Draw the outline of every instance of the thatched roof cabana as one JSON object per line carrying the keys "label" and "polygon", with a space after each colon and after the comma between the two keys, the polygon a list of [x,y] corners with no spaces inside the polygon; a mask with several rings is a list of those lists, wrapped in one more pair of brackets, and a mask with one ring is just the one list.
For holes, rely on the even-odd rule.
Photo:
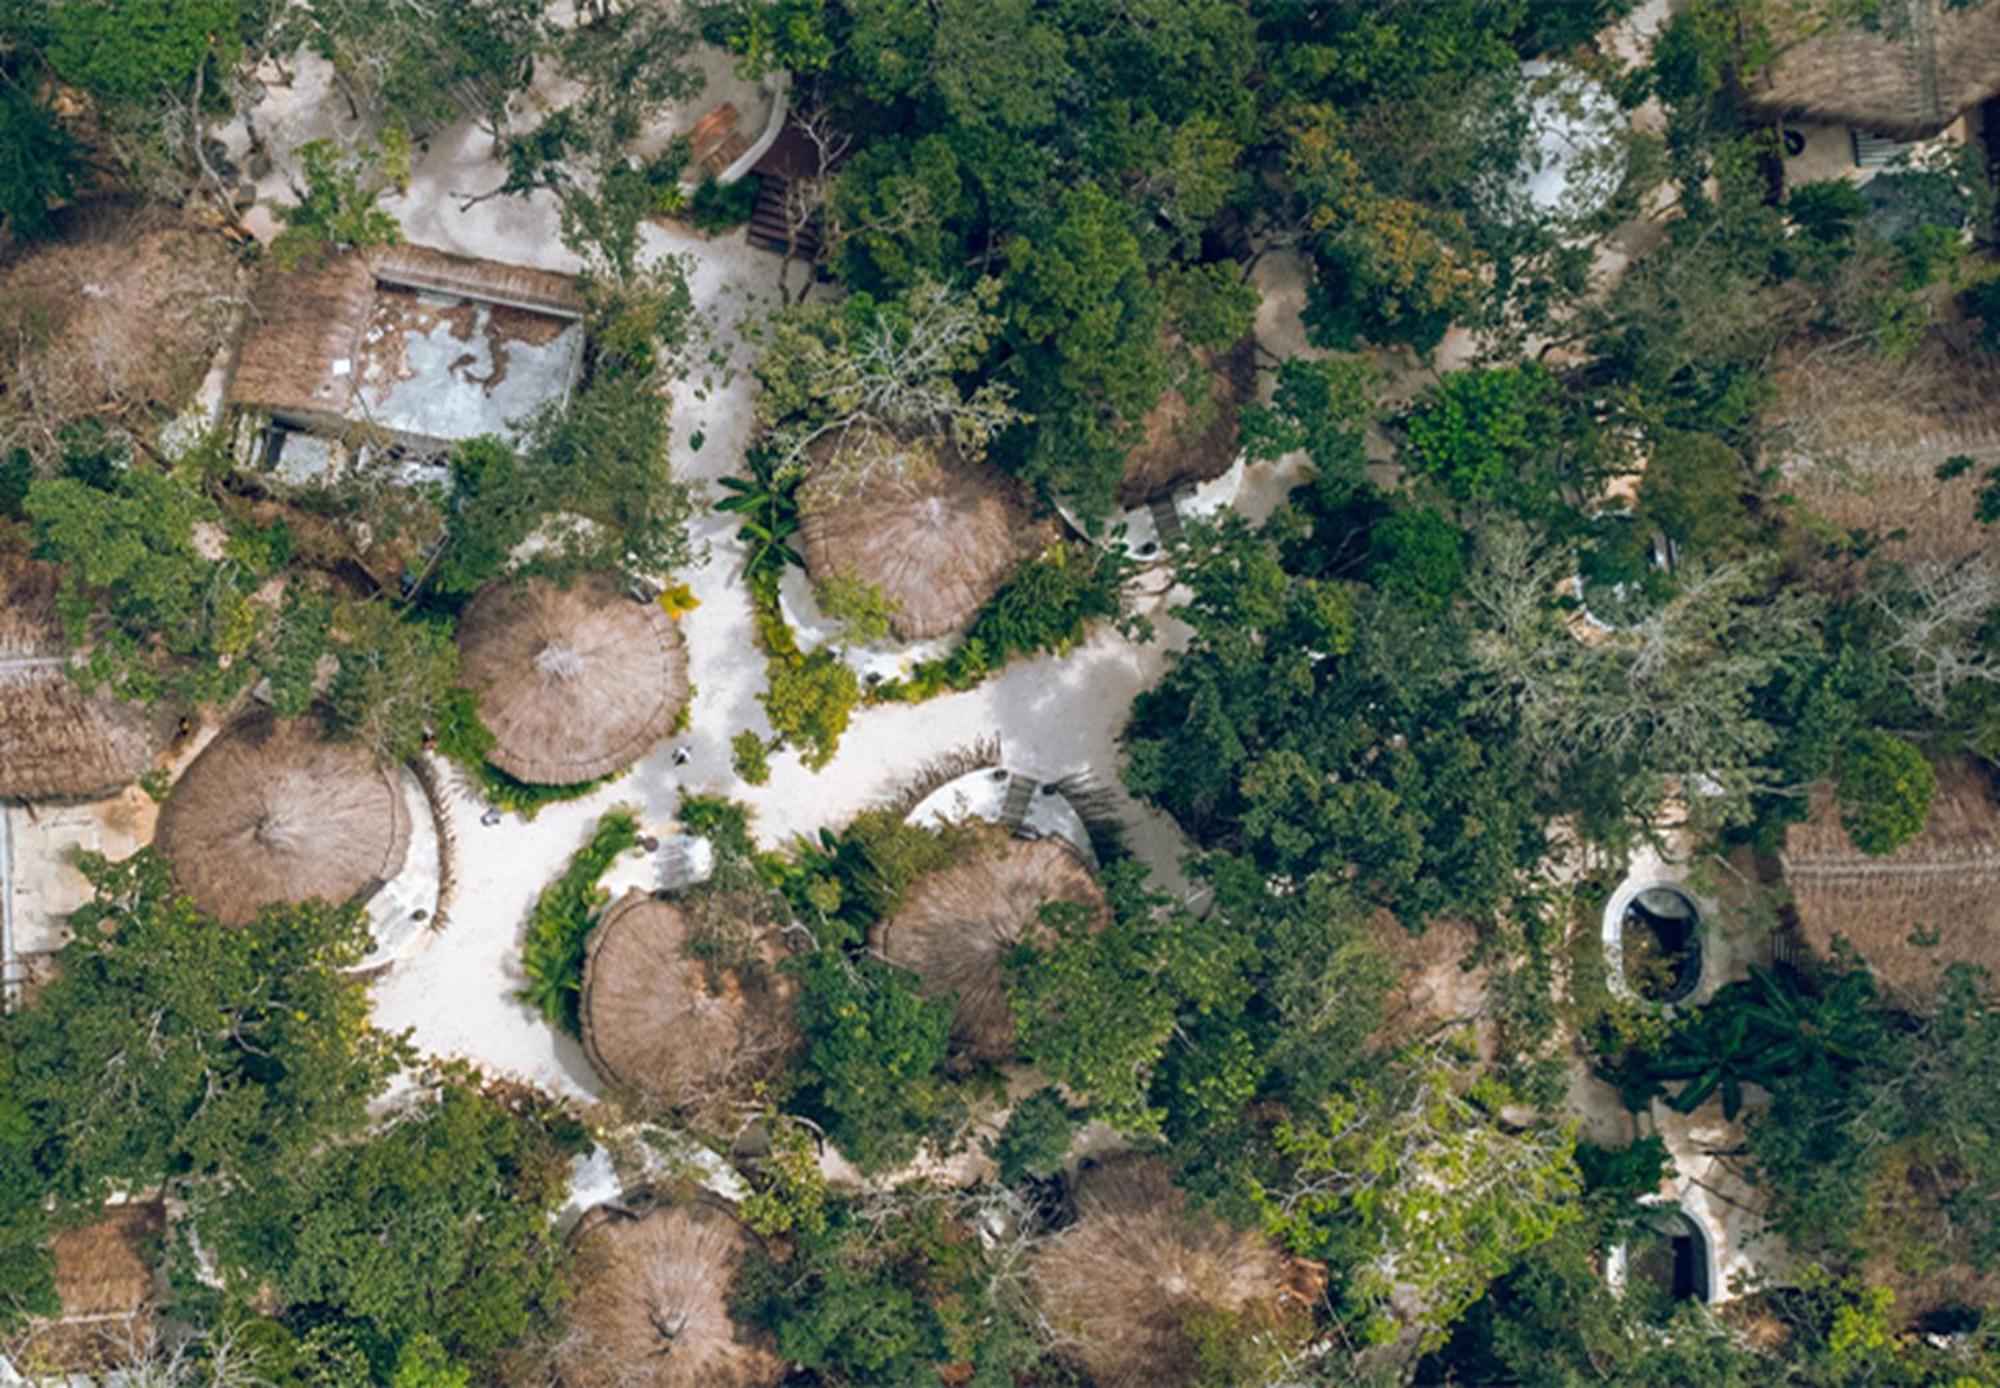
{"label": "thatched roof cabana", "polygon": [[86,799],[111,794],[135,782],[150,766],[166,740],[166,717],[119,699],[104,690],[86,697],[68,674],[70,653],[56,605],[61,578],[52,566],[0,551],[0,800]]}
{"label": "thatched roof cabana", "polygon": [[586,1215],[572,1235],[577,1291],[569,1309],[569,1332],[558,1351],[558,1376],[563,1388],[741,1388],[778,1383],[786,1365],[762,1337],[735,1323],[728,1310],[730,1285],[739,1261],[755,1246],[755,1240],[730,1211],[709,1197],[699,1196],[682,1205],[659,1205],[638,1218],[602,1205]]}
{"label": "thatched roof cabana", "polygon": [[[1878,552],[1885,558],[1948,564],[1995,547],[1993,534],[1977,520],[1976,507],[1987,467],[2000,461],[2000,364],[1977,342],[1972,324],[1954,320],[1933,331],[1910,356],[1894,363],[1873,352],[1794,352],[1779,366],[1777,400],[1768,417],[1774,460],[1783,467],[1786,484],[1813,512],[1843,529],[1871,531],[1886,541]],[[1949,458],[1970,457],[1976,465],[1951,479],[1939,479],[1938,470]]]}
{"label": "thatched roof cabana", "polygon": [[0,336],[9,346],[0,358],[0,452],[20,445],[43,459],[60,454],[62,426],[84,418],[115,421],[139,431],[181,410],[193,395],[236,318],[243,272],[235,246],[213,229],[195,225],[177,209],[108,198],[59,213],[59,234],[15,250],[0,265]]}
{"label": "thatched roof cabana", "polygon": [[467,606],[458,629],[462,677],[481,697],[480,719],[497,738],[490,762],[520,781],[549,785],[577,784],[607,776],[632,764],[672,729],[689,694],[685,655],[679,628],[658,604],[633,601],[609,575],[583,578],[567,590],[543,579],[488,586]]}
{"label": "thatched roof cabana", "polygon": [[1019,561],[1045,543],[1051,532],[1033,521],[1019,487],[996,467],[946,449],[909,453],[901,466],[877,465],[861,483],[832,497],[808,498],[801,519],[802,549],[809,573],[816,582],[843,575],[877,587],[892,606],[891,629],[899,639],[918,642],[962,631],[1013,572]]}
{"label": "thatched roof cabana", "polygon": [[134,1348],[152,1339],[151,1306],[155,1287],[154,1246],[166,1230],[163,1208],[156,1200],[111,1206],[89,1223],[57,1231],[50,1239],[55,1285],[62,1312],[55,1320],[35,1322],[11,1349],[18,1367],[25,1374],[95,1373],[124,1364]]}
{"label": "thatched roof cabana", "polygon": [[888,961],[917,973],[927,997],[957,996],[952,1022],[953,1045],[962,1055],[981,1060],[1005,1058],[1014,1051],[1015,1027],[1006,994],[1002,957],[1010,948],[1037,933],[1042,906],[1054,902],[1075,902],[1087,907],[1097,927],[1108,921],[1108,908],[1099,884],[1076,850],[1058,836],[1025,841],[985,826],[963,858],[912,883],[892,915],[874,928],[872,944]]}
{"label": "thatched roof cabana", "polygon": [[1849,125],[1870,133],[1910,140],[1925,139],[1940,132],[1963,112],[2000,92],[2000,6],[1954,4],[1947,0],[1888,0],[1868,26],[1823,14],[1812,19],[1812,32],[1784,50],[1751,84],[1745,98],[1753,111],[1770,119],[1797,118]]}
{"label": "thatched roof cabana", "polygon": [[1869,965],[1887,995],[1902,1004],[1920,1006],[1935,997],[1945,967],[1961,962],[1984,967],[2000,980],[2000,813],[1986,778],[1970,765],[1954,764],[1938,767],[1938,786],[1925,830],[1892,853],[1875,858],[1859,852],[1840,825],[1838,805],[1824,788],[1815,798],[1810,819],[1789,829],[1781,860],[1804,942],[1821,958],[1830,957],[1836,939],[1846,939]]}
{"label": "thatched roof cabana", "polygon": [[318,718],[277,719],[259,715],[225,730],[198,755],[174,786],[161,811],[155,845],[201,910],[228,925],[247,925],[264,905],[319,899],[335,903],[368,899],[402,870],[411,835],[411,822],[397,768],[381,764],[357,742],[332,740]]}
{"label": "thatched roof cabana", "polygon": [[1197,416],[1182,389],[1169,389],[1142,422],[1143,440],[1127,455],[1117,493],[1118,505],[1129,509],[1171,494],[1180,487],[1213,480],[1229,470],[1239,451],[1238,421],[1241,406],[1256,393],[1255,338],[1248,337],[1224,354],[1196,351],[1193,357],[1208,374],[1209,398]]}
{"label": "thatched roof cabana", "polygon": [[727,969],[714,970],[686,953],[691,926],[681,906],[634,889],[607,910],[591,932],[579,1003],[583,1045],[594,1067],[608,1081],[655,1102],[682,1109],[708,1102],[749,1065],[784,1048],[790,1033],[788,1006],[768,989]]}
{"label": "thatched roof cabana", "polygon": [[269,268],[254,294],[251,323],[239,350],[239,363],[230,390],[231,403],[264,411],[300,424],[337,430],[355,416],[362,375],[355,368],[376,315],[378,290],[385,287],[449,295],[564,318],[579,317],[584,305],[574,278],[536,269],[452,254],[421,246],[405,244],[345,252],[289,269]]}
{"label": "thatched roof cabana", "polygon": [[1262,1237],[1192,1211],[1160,1162],[1122,1154],[1084,1172],[1074,1190],[1078,1220],[1049,1239],[1034,1257],[1030,1279],[1043,1314],[1067,1344],[1068,1351],[1100,1388],[1162,1388],[1195,1382],[1197,1368],[1185,1327],[1192,1316],[1267,1311],[1284,1320],[1303,1312],[1310,1278]]}

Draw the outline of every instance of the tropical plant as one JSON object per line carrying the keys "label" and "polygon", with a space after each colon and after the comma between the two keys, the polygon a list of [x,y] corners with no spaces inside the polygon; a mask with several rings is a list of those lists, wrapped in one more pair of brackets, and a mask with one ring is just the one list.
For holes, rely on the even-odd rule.
{"label": "tropical plant", "polygon": [[1679,1112],[1691,1112],[1720,1091],[1725,1117],[1733,1120],[1741,1110],[1744,1082],[1755,1082],[1768,1088],[1781,1079],[1822,1093],[1837,1089],[1840,1073],[1860,1065],[1878,1053],[1886,1034],[1870,974],[1858,969],[1839,973],[1815,991],[1794,976],[1753,965],[1749,980],[1729,985],[1669,1036],[1664,1054],[1648,1063],[1647,1070],[1654,1079],[1683,1082],[1670,1104]]}
{"label": "tropical plant", "polygon": [[571,1036],[579,1035],[578,1010],[586,942],[605,895],[597,884],[618,855],[638,844],[638,821],[632,810],[620,808],[607,813],[557,881],[543,891],[529,917],[523,951],[523,969],[529,981],[518,995]]}

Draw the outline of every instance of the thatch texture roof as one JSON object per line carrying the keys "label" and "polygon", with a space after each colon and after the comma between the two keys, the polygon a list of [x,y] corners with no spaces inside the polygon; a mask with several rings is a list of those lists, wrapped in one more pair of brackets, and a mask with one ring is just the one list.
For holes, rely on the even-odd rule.
{"label": "thatch texture roof", "polygon": [[1109,919],[1104,894],[1087,865],[1070,845],[1056,836],[1027,841],[988,827],[960,860],[921,878],[909,887],[893,914],[875,927],[872,944],[888,961],[917,973],[927,997],[956,996],[951,1035],[957,1051],[975,1059],[1001,1059],[1014,1053],[1015,1027],[1006,994],[1002,957],[1013,946],[1038,933],[1041,908],[1051,902],[1076,902],[1088,907],[1098,927]]}
{"label": "thatch texture roof", "polygon": [[161,810],[154,846],[171,862],[177,880],[204,912],[229,925],[247,924],[266,903],[366,900],[401,871],[412,831],[398,769],[380,764],[361,744],[330,739],[322,722],[312,717],[284,720],[259,715],[225,730],[198,755],[176,783]]}
{"label": "thatch texture roof", "polygon": [[348,252],[286,270],[270,267],[254,295],[252,321],[239,350],[239,362],[230,393],[232,402],[307,423],[333,424],[350,415],[362,377],[357,365],[374,312],[378,284],[418,289],[571,317],[582,313],[582,297],[573,277],[405,244]]}
{"label": "thatch texture roof", "polygon": [[66,669],[70,654],[56,606],[60,577],[55,567],[0,551],[0,799],[84,799],[110,794],[130,785],[149,768],[165,741],[165,718],[101,691],[85,697]]}
{"label": "thatch texture roof", "polygon": [[783,1049],[789,1033],[789,1008],[769,990],[727,969],[714,970],[686,953],[690,925],[681,906],[635,890],[607,909],[592,931],[583,976],[580,1006],[584,1049],[604,1079],[652,1101],[683,1109],[709,1102],[750,1065]]}
{"label": "thatch texture roof", "polygon": [[2000,92],[2000,6],[1956,4],[1948,0],[1886,0],[1873,23],[1865,25],[1835,17],[1819,16],[1810,34],[1786,49],[1754,80],[1745,96],[1753,110],[1775,120],[1790,116],[1850,125],[1875,134],[1913,140],[1934,136],[1963,112]]}
{"label": "thatch texture roof", "polygon": [[576,1293],[569,1310],[569,1332],[558,1351],[558,1376],[563,1388],[737,1388],[778,1383],[786,1365],[760,1336],[736,1324],[728,1312],[729,1287],[737,1265],[756,1242],[730,1211],[705,1196],[684,1204],[661,1205],[638,1218],[601,1206],[587,1214],[572,1236]]}
{"label": "thatch texture roof", "polygon": [[[1767,419],[1787,485],[1813,512],[1845,530],[1868,530],[1885,539],[1883,558],[1948,564],[1994,547],[1994,539],[1974,514],[1986,467],[2000,460],[2000,363],[1976,341],[1969,323],[1953,322],[1934,332],[1907,359],[1891,363],[1875,353],[1794,352],[1778,372],[1779,397]],[[1937,478],[1938,468],[1954,456],[1971,457],[1979,465],[1948,481]]]}
{"label": "thatch texture roof", "polygon": [[50,1239],[55,1286],[62,1310],[57,1320],[37,1322],[10,1348],[20,1370],[28,1374],[93,1373],[122,1364],[133,1347],[151,1339],[151,1305],[154,1289],[153,1245],[165,1231],[164,1211],[158,1202],[147,1201],[108,1207],[102,1216],[86,1224],[57,1231]]}
{"label": "thatch texture roof", "polygon": [[110,419],[141,429],[180,410],[193,395],[235,317],[243,274],[235,248],[224,237],[164,207],[107,201],[65,210],[58,236],[18,251],[0,265],[0,375],[0,453],[19,445],[44,459],[61,451],[57,433],[63,425],[84,417]]}
{"label": "thatch texture roof", "polygon": [[658,604],[633,601],[609,575],[585,578],[566,590],[546,580],[489,585],[466,608],[458,628],[463,680],[481,696],[480,718],[497,738],[491,762],[516,780],[549,786],[587,782],[625,769],[672,729],[689,692],[684,649],[678,627]]}
{"label": "thatch texture roof", "polygon": [[962,631],[1011,574],[1020,560],[1047,541],[1049,531],[1033,522],[1019,487],[996,467],[941,448],[934,459],[914,452],[903,467],[878,466],[863,482],[831,499],[808,501],[802,512],[801,535],[808,572],[816,582],[841,575],[878,587],[892,607],[891,629],[903,641],[927,640]]}
{"label": "thatch texture roof", "polygon": [[1247,337],[1225,354],[1196,351],[1193,356],[1207,374],[1209,398],[1198,413],[1192,409],[1187,395],[1180,389],[1169,389],[1142,422],[1143,438],[1127,456],[1117,493],[1118,504],[1128,509],[1168,495],[1182,486],[1209,481],[1228,471],[1239,451],[1238,417],[1242,404],[1254,395],[1256,386],[1254,338]]}
{"label": "thatch texture roof", "polygon": [[1295,1293],[1299,1278],[1287,1261],[1266,1239],[1192,1211],[1159,1162],[1124,1154],[1086,1171],[1075,1186],[1076,1222],[1053,1236],[1036,1254],[1031,1271],[1033,1290],[1043,1313],[1099,1388],[1163,1388],[1195,1382],[1198,1370],[1184,1327],[1192,1316],[1218,1312],[1234,1315],[1263,1307],[1284,1316],[1304,1310]]}
{"label": "thatch texture roof", "polygon": [[1866,961],[1889,996],[1905,1004],[1920,1005],[1935,996],[1944,968],[1959,961],[1983,967],[2000,980],[2000,813],[1985,777],[1970,765],[1952,764],[1938,768],[1939,781],[1927,825],[1919,835],[1888,855],[1873,858],[1857,850],[1839,823],[1838,806],[1828,791],[1816,795],[1810,819],[1789,829],[1783,854],[1784,873],[1804,939],[1817,955],[1829,957],[1836,939],[1845,939]]}

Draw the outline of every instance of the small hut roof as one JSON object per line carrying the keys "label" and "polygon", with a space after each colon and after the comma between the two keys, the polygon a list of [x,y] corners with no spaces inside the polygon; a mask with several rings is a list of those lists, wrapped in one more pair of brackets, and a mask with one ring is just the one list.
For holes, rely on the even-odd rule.
{"label": "small hut roof", "polygon": [[62,1310],[55,1320],[35,1322],[13,1347],[20,1369],[27,1374],[96,1373],[126,1361],[133,1347],[150,1339],[150,1306],[154,1291],[153,1244],[165,1231],[164,1211],[157,1201],[112,1206],[90,1223],[57,1231],[50,1240],[55,1288]]}
{"label": "small hut roof", "polygon": [[105,691],[86,697],[74,683],[67,668],[70,654],[56,606],[60,577],[54,567],[0,551],[0,799],[87,799],[119,791],[147,771],[164,742],[164,719]]}
{"label": "small hut roof", "polygon": [[880,467],[851,492],[806,506],[800,523],[807,570],[816,582],[843,575],[875,585],[893,606],[891,629],[905,641],[934,639],[963,630],[1010,576],[1020,559],[1047,541],[1048,531],[1033,522],[1019,487],[995,466],[940,448],[934,460],[913,453],[902,468]]}
{"label": "small hut roof", "polygon": [[1087,865],[1067,842],[1055,836],[1025,841],[990,828],[963,858],[912,883],[892,915],[874,928],[874,948],[892,963],[917,973],[926,996],[957,996],[952,1022],[953,1043],[964,1054],[980,1060],[1005,1058],[1014,1051],[1015,1026],[1006,994],[1002,955],[1037,930],[1041,907],[1055,901],[1077,902],[1089,907],[1097,927],[1109,919],[1104,894]]}
{"label": "small hut roof", "polygon": [[458,634],[463,679],[481,696],[480,718],[497,739],[489,759],[504,772],[524,782],[557,786],[591,781],[626,768],[671,730],[688,695],[686,661],[679,629],[658,604],[633,601],[611,577],[598,574],[565,589],[545,580],[489,585],[464,611]]}
{"label": "small hut roof", "polygon": [[1821,957],[1829,956],[1836,938],[1846,939],[1869,965],[1887,994],[1903,1003],[1921,1005],[1935,997],[1945,967],[1961,962],[1984,967],[2000,980],[2000,813],[1985,778],[1973,767],[1956,762],[1938,768],[1938,786],[1925,830],[1892,853],[1874,858],[1858,851],[1840,825],[1838,805],[1825,789],[1816,795],[1809,820],[1789,828],[1783,854],[1784,873],[1805,942]]}
{"label": "small hut roof", "polygon": [[266,903],[366,900],[402,870],[412,828],[397,768],[381,764],[358,743],[330,739],[323,724],[315,717],[282,720],[259,715],[224,731],[190,764],[168,797],[160,815],[155,845],[171,864],[178,881],[202,910],[229,925],[248,924]]}
{"label": "small hut roof", "polygon": [[[1824,355],[1809,349],[1780,362],[1776,406],[1767,419],[1787,484],[1813,511],[1836,525],[1886,536],[1884,558],[1949,563],[1993,548],[1994,539],[1975,513],[1986,467],[2000,460],[2000,365],[1975,340],[1971,324],[1954,320],[1933,331],[1909,357],[1894,363],[1874,353]],[[1950,480],[1939,480],[1938,468],[1954,456],[1970,457],[1979,465]]]}
{"label": "small hut roof", "polygon": [[1226,353],[1194,352],[1195,359],[1209,376],[1210,406],[1199,419],[1192,419],[1188,398],[1179,388],[1168,390],[1142,422],[1143,438],[1126,457],[1117,495],[1118,505],[1127,508],[1143,505],[1187,485],[1209,481],[1228,471],[1239,451],[1238,412],[1256,390],[1254,338],[1247,337]]}
{"label": "small hut roof", "polygon": [[1821,14],[1811,33],[1779,54],[1746,93],[1751,109],[1773,120],[1790,116],[1850,125],[1871,133],[1911,140],[1932,137],[1969,108],[2000,92],[2000,8],[1990,5],[1967,6],[1943,0],[1888,0],[1873,23],[1866,26]]}
{"label": "small hut roof", "polygon": [[558,1376],[563,1388],[741,1388],[778,1383],[786,1366],[764,1339],[736,1323],[729,1314],[729,1289],[737,1265],[756,1242],[730,1211],[708,1197],[698,1197],[684,1204],[659,1206],[638,1218],[602,1205],[585,1216],[573,1234],[578,1290],[569,1308],[569,1333],[558,1352]]}
{"label": "small hut roof", "polygon": [[648,1099],[680,1108],[700,1103],[717,1093],[769,1030],[749,1014],[753,1002],[735,971],[719,970],[712,990],[708,967],[685,953],[689,925],[680,907],[635,889],[607,910],[592,931],[583,976],[580,1009],[584,1047],[595,1068],[609,1082],[635,1090]]}
{"label": "small hut roof", "polygon": [[1162,1388],[1195,1382],[1197,1365],[1182,1328],[1191,1315],[1214,1311],[1237,1313],[1261,1304],[1283,1314],[1303,1309],[1295,1299],[1298,1273],[1266,1239],[1190,1210],[1160,1162],[1128,1154],[1114,1157],[1082,1174],[1074,1191],[1078,1220],[1052,1237],[1034,1257],[1031,1282],[1044,1315],[1073,1346],[1070,1352],[1100,1388]]}

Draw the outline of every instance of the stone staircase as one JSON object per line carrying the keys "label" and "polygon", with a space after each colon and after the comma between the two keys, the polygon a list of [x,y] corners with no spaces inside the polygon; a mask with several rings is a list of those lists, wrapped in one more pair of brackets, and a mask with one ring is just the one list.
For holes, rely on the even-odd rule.
{"label": "stone staircase", "polygon": [[1000,825],[1017,836],[1032,837],[1032,833],[1026,830],[1026,819],[1037,783],[1031,778],[1017,773],[1010,776],[998,820]]}

